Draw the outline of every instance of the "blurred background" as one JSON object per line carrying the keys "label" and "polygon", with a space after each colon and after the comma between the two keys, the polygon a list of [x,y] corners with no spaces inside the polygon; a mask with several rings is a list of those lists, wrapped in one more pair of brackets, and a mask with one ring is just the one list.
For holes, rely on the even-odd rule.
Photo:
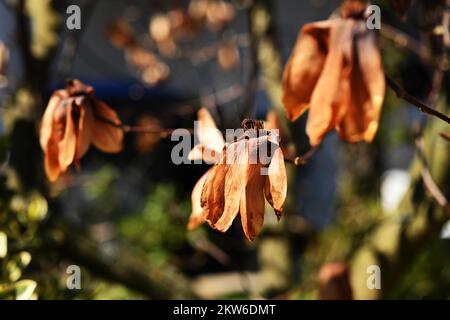
{"label": "blurred background", "polygon": [[[275,1],[139,0],[52,1],[48,0],[0,0],[0,299],[171,299],[175,298],[226,299],[317,299],[324,298],[447,299],[450,295],[450,226],[447,212],[433,199],[422,180],[421,170],[425,165],[445,196],[449,194],[449,143],[439,135],[449,131],[448,125],[425,115],[387,89],[380,127],[374,143],[343,144],[332,132],[307,164],[298,168],[287,163],[289,185],[287,207],[280,223],[268,207],[263,232],[254,242],[246,241],[238,218],[227,233],[221,234],[204,225],[190,232],[186,228],[191,210],[191,191],[209,165],[173,164],[170,155],[175,142],[168,137],[138,132],[125,135],[125,148],[120,154],[104,154],[92,147],[77,168],[51,185],[46,179],[38,139],[39,122],[52,91],[64,87],[65,79],[76,78],[96,88],[96,96],[114,109],[125,124],[159,129],[192,128],[199,107],[208,108],[220,129],[238,128],[244,116],[262,119],[274,112],[290,146],[299,155],[309,150],[304,117],[293,123],[286,122],[279,97],[281,73],[304,23],[327,19],[339,6],[340,0]],[[382,8],[381,43],[385,72],[396,79],[406,91],[448,113],[448,46],[442,45],[442,37],[432,32],[450,10],[445,1],[417,1],[400,16],[387,1],[373,1]],[[367,287],[369,265],[381,266],[381,290],[371,290]],[[81,290],[67,287],[69,265],[80,266]],[[75,4],[81,12],[80,29],[69,30],[65,21],[73,14],[66,9]],[[416,143],[418,132],[423,136],[426,164],[418,156]],[[136,42],[144,56],[133,55],[127,44]]]}

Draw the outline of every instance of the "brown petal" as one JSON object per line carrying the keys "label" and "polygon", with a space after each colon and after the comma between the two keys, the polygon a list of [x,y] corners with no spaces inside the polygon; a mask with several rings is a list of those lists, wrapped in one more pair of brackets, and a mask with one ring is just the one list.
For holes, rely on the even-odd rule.
{"label": "brown petal", "polygon": [[61,104],[62,99],[67,98],[68,94],[65,90],[58,90],[53,93],[50,99],[46,108],[41,122],[40,131],[40,142],[41,148],[45,151],[48,145],[50,137],[51,137],[52,133],[54,114],[56,108],[60,107],[60,102]]}
{"label": "brown petal", "polygon": [[248,172],[248,150],[247,139],[242,140],[232,144],[228,147],[227,156],[232,162],[227,161],[229,168],[225,176],[224,193],[224,200],[225,200],[223,212],[219,220],[215,223],[213,227],[222,232],[226,232],[231,225],[239,210],[240,200],[246,185],[246,179]]}
{"label": "brown petal", "polygon": [[283,78],[283,103],[288,115],[289,119],[293,121],[303,114],[309,106],[312,94],[323,68],[328,50],[330,28],[336,23],[332,21],[323,21],[321,22],[306,24],[302,29],[298,38],[295,46],[284,71]]}
{"label": "brown petal", "polygon": [[354,65],[351,75],[351,99],[347,113],[338,127],[338,131],[341,137],[348,142],[353,143],[362,140],[370,142],[372,141],[376,133],[384,95],[385,87],[385,83],[380,53],[376,41],[376,36],[373,32],[366,30],[365,24],[363,22],[358,26],[360,30],[356,39],[357,60]]}
{"label": "brown petal", "polygon": [[264,190],[267,201],[271,204],[275,211],[275,213],[279,219],[283,210],[283,205],[286,198],[287,190],[287,178],[283,154],[280,148],[277,148],[274,153],[270,164],[268,170],[268,174],[265,178],[265,183]]}
{"label": "brown petal", "polygon": [[251,241],[257,236],[262,228],[264,220],[264,210],[265,206],[264,195],[264,182],[266,177],[261,174],[261,165],[257,164],[253,164],[249,166],[245,190],[242,194],[240,201],[240,209],[241,221],[244,232],[248,240]]}
{"label": "brown petal", "polygon": [[76,129],[78,125],[74,116],[74,112],[76,112],[76,107],[73,100],[66,106],[65,111],[65,123],[64,134],[61,141],[58,142],[59,159],[59,163],[60,167],[63,172],[73,163],[75,155],[77,143]]}
{"label": "brown petal", "polygon": [[59,165],[58,156],[58,145],[56,141],[52,138],[51,137],[48,141],[47,145],[45,148],[45,162],[44,160],[46,174],[49,180],[52,182],[56,181],[56,180],[61,173],[61,169]]}
{"label": "brown petal", "polygon": [[330,40],[330,50],[328,55],[321,75],[318,81],[311,98],[310,111],[307,122],[306,131],[309,137],[311,146],[315,146],[321,143],[326,133],[332,129],[340,122],[346,111],[347,106],[340,103],[340,96],[339,91],[341,79],[346,76],[350,69],[351,61],[352,34],[354,19],[343,20],[337,19],[331,31]]}
{"label": "brown petal", "polygon": [[207,179],[208,175],[214,170],[211,168],[204,174],[202,176],[197,182],[194,187],[191,196],[192,206],[192,210],[187,228],[189,231],[197,227],[205,221],[205,217],[203,208],[201,206],[201,197],[204,183]]}
{"label": "brown petal", "polygon": [[123,147],[123,129],[117,126],[121,125],[121,122],[116,112],[103,102],[98,100],[94,102],[95,121],[92,130],[92,142],[97,148],[104,152],[113,153],[120,152]]}
{"label": "brown petal", "polygon": [[84,98],[80,107],[80,115],[78,125],[77,138],[77,142],[76,161],[82,158],[88,150],[92,140],[92,129],[94,125],[94,117],[91,106],[88,99]]}
{"label": "brown petal", "polygon": [[203,186],[201,197],[201,205],[205,213],[205,220],[213,227],[220,218],[223,213],[225,200],[225,194],[224,190],[225,182],[225,176],[230,166],[226,164],[226,151],[224,148],[220,162],[212,168],[206,179],[206,180]]}

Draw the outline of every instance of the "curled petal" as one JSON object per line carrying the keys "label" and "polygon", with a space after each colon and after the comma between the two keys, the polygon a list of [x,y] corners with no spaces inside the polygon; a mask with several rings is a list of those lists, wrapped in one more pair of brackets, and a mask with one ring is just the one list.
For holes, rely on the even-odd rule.
{"label": "curled petal", "polygon": [[189,231],[197,227],[205,221],[205,216],[203,208],[201,206],[201,197],[204,183],[207,179],[208,174],[209,174],[214,170],[211,168],[204,174],[202,176],[197,182],[194,187],[191,196],[192,206],[192,210],[187,228]]}
{"label": "curled petal", "polygon": [[113,153],[120,152],[123,147],[123,130],[120,128],[121,122],[116,112],[103,102],[97,99],[94,103],[94,110],[96,118],[92,130],[92,142],[97,148],[104,152]]}
{"label": "curled petal", "polygon": [[279,219],[283,210],[283,205],[285,201],[287,192],[287,178],[283,154],[280,148],[277,148],[274,153],[270,164],[268,170],[268,174],[265,178],[264,192],[267,200],[271,205],[274,209],[275,213]]}
{"label": "curled petal", "polygon": [[240,201],[240,213],[242,226],[245,234],[248,240],[251,241],[257,236],[262,228],[264,220],[264,190],[263,192],[264,186],[265,176],[261,174],[261,165],[256,165],[254,164],[249,166],[245,190],[242,194]]}
{"label": "curled petal", "polygon": [[293,121],[303,114],[309,106],[313,90],[322,72],[328,51],[330,28],[336,23],[331,20],[307,24],[303,27],[292,53],[284,70],[283,77],[283,95],[282,100],[289,119]]}
{"label": "curled petal", "polygon": [[385,90],[385,83],[380,52],[376,42],[376,35],[372,30],[367,30],[364,23],[361,23],[357,26],[355,40],[356,42],[355,46],[356,54],[353,68],[351,72],[350,84],[351,96],[347,113],[338,127],[338,132],[342,139],[348,142],[353,143],[363,140],[371,143],[376,133]]}
{"label": "curled petal", "polygon": [[264,219],[264,210],[265,206],[264,195],[264,183],[266,177],[262,171],[263,163],[266,155],[264,151],[268,151],[269,141],[270,135],[265,135],[257,138],[250,138],[248,141],[249,164],[248,169],[247,176],[242,179],[246,179],[246,185],[245,190],[242,194],[240,202],[240,211],[241,221],[245,235],[249,241],[252,241],[259,233],[263,225]]}
{"label": "curled petal", "polygon": [[94,125],[94,117],[91,106],[88,99],[83,97],[82,103],[80,105],[80,112],[77,131],[77,142],[76,161],[82,158],[88,150],[92,140],[92,129]]}
{"label": "curled petal", "polygon": [[309,137],[311,146],[315,146],[321,143],[326,133],[335,127],[339,123],[346,112],[347,106],[340,103],[340,83],[348,74],[351,69],[351,49],[352,45],[353,19],[346,20],[337,20],[336,25],[332,28],[330,38],[330,50],[326,59],[323,71],[318,81],[311,98],[310,112],[308,116],[306,131]]}
{"label": "curled petal", "polygon": [[47,145],[45,149],[45,163],[44,161],[46,175],[51,182],[54,182],[58,178],[61,173],[61,169],[59,165],[58,156],[58,145],[56,141],[54,139],[50,138]]}
{"label": "curled petal", "polygon": [[75,122],[77,121],[74,116],[77,108],[72,100],[69,105],[65,108],[66,113],[65,116],[65,121],[64,134],[61,141],[58,142],[59,159],[59,163],[61,171],[65,171],[73,162],[75,157],[77,143],[77,139],[76,130],[78,124]]}
{"label": "curled petal", "polygon": [[222,214],[224,209],[225,197],[224,186],[225,188],[225,177],[229,167],[226,162],[226,149],[222,153],[222,157],[219,163],[214,166],[210,171],[203,186],[201,197],[201,206],[205,212],[205,220],[213,227],[220,218]]}
{"label": "curled petal", "polygon": [[62,100],[68,96],[66,90],[57,90],[52,95],[46,108],[41,122],[40,131],[40,143],[41,147],[45,152],[48,145],[50,137],[51,137],[52,133],[54,114],[55,110],[59,107]]}
{"label": "curled petal", "polygon": [[223,213],[219,219],[214,225],[213,227],[222,232],[226,232],[231,225],[239,210],[240,202],[241,197],[245,189],[249,165],[248,160],[248,152],[247,139],[242,140],[230,145],[227,150],[227,161],[229,168],[227,174],[225,175],[224,196],[225,201],[224,206]]}

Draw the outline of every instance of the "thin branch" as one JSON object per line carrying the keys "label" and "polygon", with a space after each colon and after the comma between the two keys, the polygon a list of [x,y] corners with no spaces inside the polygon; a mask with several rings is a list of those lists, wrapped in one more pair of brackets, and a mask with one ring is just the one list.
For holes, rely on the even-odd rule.
{"label": "thin branch", "polygon": [[416,149],[418,157],[422,164],[421,172],[421,176],[425,186],[436,201],[436,202],[446,210],[449,215],[450,213],[450,205],[447,199],[443,193],[433,179],[425,156],[423,138],[419,136],[416,140]]}
{"label": "thin branch", "polygon": [[427,49],[427,47],[407,34],[400,30],[392,26],[386,24],[382,24],[380,31],[381,36],[386,39],[393,42],[399,47],[403,49],[413,53],[423,60],[425,62],[431,64],[434,62],[431,59],[430,54]]}
{"label": "thin branch", "polygon": [[444,114],[434,109],[418,99],[407,92],[402,88],[396,82],[386,75],[385,77],[387,83],[394,91],[398,97],[403,99],[413,105],[419,108],[423,113],[431,115],[436,117],[450,124],[450,118]]}
{"label": "thin branch", "polygon": [[318,149],[318,147],[313,147],[304,154],[296,157],[292,159],[292,158],[285,157],[285,161],[294,164],[295,166],[299,166],[307,164],[308,162],[312,157]]}
{"label": "thin branch", "polygon": [[[95,118],[98,120],[120,129],[127,133],[135,132],[133,133],[152,134],[158,135],[162,138],[166,138],[170,136],[174,131],[179,129],[165,128],[160,128],[158,129],[154,127],[144,126],[132,126],[123,124],[119,124],[111,120],[101,116],[102,115],[95,114]],[[187,130],[191,135],[192,129],[182,129]]]}
{"label": "thin branch", "polygon": [[247,82],[245,90],[245,94],[242,101],[241,112],[241,119],[251,116],[254,116],[255,110],[254,106],[255,98],[258,86],[259,61],[258,56],[258,39],[253,29],[254,27],[252,24],[252,16],[254,3],[252,1],[246,11],[247,13],[247,27],[249,31],[249,55],[250,53],[249,62],[247,69],[248,75]]}
{"label": "thin branch", "polygon": [[80,231],[74,232],[63,225],[58,228],[63,232],[64,236],[60,241],[50,240],[55,249],[59,251],[62,256],[88,269],[94,274],[104,279],[117,282],[122,284],[153,299],[195,299],[199,298],[196,293],[192,291],[191,282],[186,278],[173,266],[167,265],[163,268],[159,268],[153,265],[146,260],[145,261],[136,256],[119,246],[117,249],[117,255],[113,257],[106,255],[98,244]]}
{"label": "thin branch", "polygon": [[64,29],[67,34],[69,34],[64,40],[61,51],[61,61],[56,72],[56,76],[57,82],[64,79],[68,76],[72,70],[75,60],[75,58],[79,50],[80,44],[82,41],[86,30],[92,16],[92,13],[98,3],[97,1],[92,1],[86,3],[82,9],[83,15],[83,23],[85,27],[75,32]]}

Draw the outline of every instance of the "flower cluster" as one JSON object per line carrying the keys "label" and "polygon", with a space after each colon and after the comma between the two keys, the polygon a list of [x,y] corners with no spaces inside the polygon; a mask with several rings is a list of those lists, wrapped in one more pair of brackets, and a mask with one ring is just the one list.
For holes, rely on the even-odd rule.
{"label": "flower cluster", "polygon": [[285,68],[283,78],[283,102],[289,118],[293,121],[299,117],[309,108],[309,113],[306,129],[311,145],[315,146],[321,143],[327,132],[335,128],[342,139],[348,142],[353,143],[363,140],[368,142],[372,141],[376,133],[385,91],[385,81],[376,30],[369,30],[364,19],[366,5],[363,1],[346,0],[341,7],[340,18],[306,24],[302,29],[294,49]]}
{"label": "flower cluster", "polygon": [[120,120],[115,111],[102,101],[96,98],[94,89],[78,80],[68,80],[65,89],[55,91],[50,99],[43,116],[40,131],[40,143],[45,155],[45,171],[50,181],[54,181],[73,164],[78,165],[80,160],[88,150],[91,143],[103,152],[116,153],[122,150],[123,133]]}

